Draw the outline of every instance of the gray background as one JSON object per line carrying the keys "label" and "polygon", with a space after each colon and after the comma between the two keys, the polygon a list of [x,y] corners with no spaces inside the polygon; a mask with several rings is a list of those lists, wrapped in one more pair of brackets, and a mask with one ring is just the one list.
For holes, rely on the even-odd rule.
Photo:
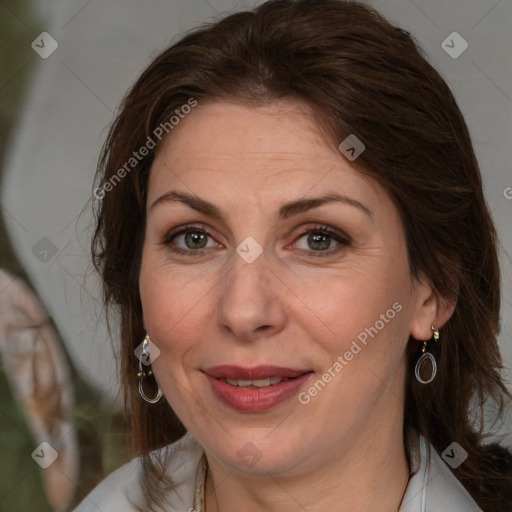
{"label": "gray background", "polygon": [[[26,101],[23,115],[6,164],[0,201],[7,227],[22,264],[57,324],[67,344],[70,355],[81,374],[101,391],[106,405],[114,400],[118,387],[115,364],[105,326],[97,280],[89,271],[90,210],[79,215],[91,196],[93,175],[100,148],[121,96],[155,55],[185,31],[228,12],[260,3],[223,0],[47,0],[36,5],[44,21],[44,28],[60,45],[47,60],[33,54],[38,63]],[[512,264],[511,193],[507,195],[507,187],[512,187],[512,175],[510,169],[512,138],[512,78],[510,57],[512,46],[512,2],[508,0],[383,0],[370,2],[393,22],[410,31],[423,46],[431,62],[442,74],[452,89],[468,123],[484,179],[486,196],[502,239],[503,289],[503,328],[500,341],[506,367],[512,368]],[[454,60],[440,45],[455,30],[468,42],[468,49]],[[24,23],[15,11],[4,6],[1,15],[15,17],[18,23]],[[47,251],[47,261],[41,261],[41,249]],[[509,415],[507,431],[512,431],[512,422]],[[2,76],[2,83],[17,79]],[[505,374],[512,381],[512,370]]]}

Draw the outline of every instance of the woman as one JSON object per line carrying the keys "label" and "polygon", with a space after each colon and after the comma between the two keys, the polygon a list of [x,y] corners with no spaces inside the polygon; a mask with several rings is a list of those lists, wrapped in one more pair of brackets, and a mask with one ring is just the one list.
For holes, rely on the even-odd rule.
{"label": "woman", "polygon": [[156,58],[127,95],[103,149],[94,196],[100,200],[92,254],[103,281],[106,305],[121,312],[122,376],[137,458],[103,481],[75,510],[200,510],[209,512],[238,510],[437,511],[509,511],[511,507],[511,455],[498,445],[485,445],[481,413],[486,397],[495,400],[499,409],[508,393],[499,373],[501,365],[497,341],[500,301],[496,235],[482,192],[481,178],[465,122],[446,83],[426,61],[408,33],[393,26],[372,9],[353,2],[277,0],[194,31]]}

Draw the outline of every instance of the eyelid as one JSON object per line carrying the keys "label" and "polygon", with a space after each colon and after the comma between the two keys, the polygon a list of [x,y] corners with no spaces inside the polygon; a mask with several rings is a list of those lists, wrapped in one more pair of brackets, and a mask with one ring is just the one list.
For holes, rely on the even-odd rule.
{"label": "eyelid", "polygon": [[[300,231],[294,239],[292,243],[286,247],[296,244],[298,240],[312,233],[319,233],[324,234],[333,239],[338,243],[338,248],[322,251],[318,251],[302,249],[297,249],[301,253],[306,253],[315,257],[320,256],[327,256],[335,254],[340,251],[339,246],[348,246],[352,242],[351,237],[341,230],[332,228],[330,226],[322,224],[317,224],[306,229],[302,225],[296,229]],[[204,234],[214,240],[216,244],[221,245],[212,235],[209,231],[200,225],[193,223],[175,228],[166,234],[163,239],[160,245],[169,246],[176,237],[191,232],[195,232]],[[193,250],[192,249],[172,248],[171,250],[176,253],[185,254],[192,256],[199,256],[211,251],[212,247]]]}
{"label": "eyelid", "polygon": [[207,252],[211,251],[212,247],[204,248],[195,250],[191,249],[184,249],[177,247],[170,247],[174,239],[189,232],[194,232],[203,234],[215,241],[216,245],[223,245],[218,243],[209,231],[200,225],[194,224],[188,224],[176,228],[165,234],[160,244],[160,245],[169,247],[172,252],[178,254],[189,256],[200,256]]}
{"label": "eyelid", "polygon": [[329,226],[321,224],[318,224],[303,231],[296,237],[292,243],[292,245],[296,244],[298,240],[299,240],[310,234],[317,233],[323,234],[337,242],[337,246],[331,249],[318,251],[303,249],[298,249],[299,252],[314,257],[328,257],[337,255],[342,249],[344,247],[351,245],[352,241],[350,236],[339,230],[335,230]]}
{"label": "eyelid", "polygon": [[331,235],[331,236],[339,238],[348,243],[352,241],[350,236],[343,231],[337,228],[333,228],[328,225],[324,224],[318,224],[318,223],[309,228],[304,229],[303,225],[296,229],[300,232],[296,239],[310,233],[314,233],[319,232]]}
{"label": "eyelid", "polygon": [[162,244],[169,244],[176,236],[192,231],[205,234],[212,237],[211,233],[206,229],[200,225],[192,223],[193,224],[187,224],[173,229],[166,233],[163,238]]}

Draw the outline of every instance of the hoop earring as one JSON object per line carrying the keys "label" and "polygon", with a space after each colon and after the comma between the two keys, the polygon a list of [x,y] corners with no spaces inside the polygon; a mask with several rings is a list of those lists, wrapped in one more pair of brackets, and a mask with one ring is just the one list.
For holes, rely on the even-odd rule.
{"label": "hoop earring", "polygon": [[[418,381],[423,384],[427,384],[433,381],[436,375],[437,371],[437,365],[436,361],[434,357],[430,352],[426,352],[428,341],[424,341],[422,349],[422,354],[418,360],[415,366],[415,376]],[[425,380],[421,376],[420,370],[423,363],[427,358],[430,362],[432,367],[432,372],[429,378]],[[432,325],[433,335],[433,341],[436,342],[439,338],[439,330]]]}
{"label": "hoop earring", "polygon": [[[140,395],[145,401],[149,403],[154,404],[158,402],[162,396],[162,392],[160,387],[155,377],[152,369],[149,369],[147,373],[143,370],[142,365],[142,357],[146,361],[151,361],[150,357],[151,358],[149,350],[149,335],[146,335],[143,341],[142,350],[138,358],[138,370],[137,376],[139,379],[138,386],[138,390]],[[156,396],[153,398],[149,398],[145,393],[143,387],[144,378],[153,376],[156,385],[158,390]]]}

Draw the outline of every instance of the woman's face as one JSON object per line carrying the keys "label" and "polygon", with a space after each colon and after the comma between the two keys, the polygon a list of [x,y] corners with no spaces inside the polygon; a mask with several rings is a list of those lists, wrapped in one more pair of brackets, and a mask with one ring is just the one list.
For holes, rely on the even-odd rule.
{"label": "woman's face", "polygon": [[146,329],[160,353],[152,365],[164,395],[189,432],[202,444],[208,454],[228,469],[245,472],[301,472],[329,462],[335,454],[366,447],[376,450],[382,435],[402,439],[406,344],[411,334],[417,339],[429,339],[434,311],[430,288],[411,279],[402,223],[390,198],[375,181],[352,168],[349,161],[326,143],[306,107],[287,100],[256,108],[226,101],[200,104],[172,131],[155,158],[150,174],[147,207],[147,220],[140,276],[140,291]]}

